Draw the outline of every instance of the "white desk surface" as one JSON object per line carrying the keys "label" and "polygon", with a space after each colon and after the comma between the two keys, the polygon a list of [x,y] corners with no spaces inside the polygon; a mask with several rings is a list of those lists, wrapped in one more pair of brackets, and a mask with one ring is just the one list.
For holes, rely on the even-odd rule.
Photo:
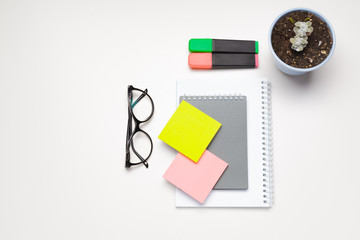
{"label": "white desk surface", "polygon": [[[359,142],[360,130],[360,81],[358,76],[359,38],[358,1],[264,1],[111,1],[2,1],[0,3],[0,239],[88,239],[356,239],[360,238],[358,227],[360,208],[359,178],[360,168]],[[204,78],[240,78],[253,77],[267,77],[273,82],[275,205],[270,209],[178,209],[174,207],[175,189],[161,177],[176,153],[156,138],[174,110],[176,78]],[[320,12],[330,20],[336,32],[337,44],[333,58],[321,69],[306,76],[290,77],[277,70],[272,60],[267,41],[269,28],[274,18],[283,11],[298,6],[308,7]],[[187,67],[188,40],[195,37],[204,37],[238,39],[254,39],[260,42],[260,69],[206,71],[192,71]],[[127,171],[124,167],[124,157],[127,115],[127,84],[148,89],[155,102],[156,112],[150,123],[143,127],[154,139],[154,151],[149,163],[149,170],[142,167]]]}

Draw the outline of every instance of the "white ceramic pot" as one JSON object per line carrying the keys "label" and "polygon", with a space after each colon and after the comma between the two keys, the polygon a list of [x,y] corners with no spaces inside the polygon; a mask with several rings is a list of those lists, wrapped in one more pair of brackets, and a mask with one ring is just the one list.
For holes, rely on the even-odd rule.
{"label": "white ceramic pot", "polygon": [[[275,19],[270,28],[268,40],[270,50],[275,60],[275,63],[278,68],[283,72],[290,75],[301,75],[311,71],[313,71],[321,67],[327,62],[328,62],[334,52],[336,44],[335,34],[333,29],[329,21],[323,16],[319,13],[313,10],[305,8],[294,8],[286,11],[282,13]],[[306,11],[312,13],[318,17],[327,24],[328,27],[331,33],[333,42],[332,47],[327,57],[319,64],[313,67],[309,68],[296,68],[289,65],[283,62],[276,54],[273,49],[271,39],[272,32],[275,25],[280,18],[289,13],[296,11]]]}

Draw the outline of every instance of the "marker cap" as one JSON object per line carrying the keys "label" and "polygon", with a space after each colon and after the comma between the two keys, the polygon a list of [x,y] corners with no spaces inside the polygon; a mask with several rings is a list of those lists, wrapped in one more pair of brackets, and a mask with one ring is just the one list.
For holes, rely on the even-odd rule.
{"label": "marker cap", "polygon": [[192,52],[212,52],[213,48],[213,40],[211,39],[190,39],[189,42],[189,51]]}
{"label": "marker cap", "polygon": [[196,69],[211,69],[212,67],[212,53],[190,53],[188,59],[188,63],[191,68]]}

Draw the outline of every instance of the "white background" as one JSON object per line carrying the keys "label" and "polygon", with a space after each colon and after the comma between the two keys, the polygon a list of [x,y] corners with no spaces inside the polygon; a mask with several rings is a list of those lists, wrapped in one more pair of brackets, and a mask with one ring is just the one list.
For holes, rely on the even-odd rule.
{"label": "white background", "polygon": [[[12,1],[0,0],[0,239],[225,239],[359,239],[358,222],[360,211],[359,175],[360,171],[359,139],[360,133],[360,81],[358,76],[359,38],[359,1],[295,1],[226,1],[84,1],[74,0],[52,1]],[[273,82],[275,205],[270,209],[178,209],[174,208],[175,188],[161,177],[176,153],[156,138],[174,110],[176,80],[183,78],[229,78],[266,77]],[[337,44],[333,58],[322,68],[306,76],[289,77],[276,70],[266,41],[272,20],[283,11],[298,6],[313,8],[330,20],[336,32]],[[192,71],[187,67],[188,39],[197,37],[244,39],[254,39],[260,42],[260,69],[206,71]],[[149,162],[149,170],[142,167],[126,170],[124,166],[127,113],[127,84],[148,89],[155,102],[155,114],[150,122],[142,127],[154,138],[154,151]]]}

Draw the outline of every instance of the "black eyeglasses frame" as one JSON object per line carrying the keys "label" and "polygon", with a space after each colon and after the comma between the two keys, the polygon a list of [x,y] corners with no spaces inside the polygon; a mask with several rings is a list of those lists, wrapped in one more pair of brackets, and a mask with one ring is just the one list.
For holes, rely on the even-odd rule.
{"label": "black eyeglasses frame", "polygon": [[[154,113],[154,104],[152,99],[148,93],[147,89],[143,90],[136,88],[129,84],[128,89],[128,122],[127,126],[126,149],[126,156],[125,167],[128,168],[135,165],[144,164],[147,169],[148,167],[148,160],[152,153],[153,149],[153,143],[151,138],[149,134],[140,128],[140,124],[142,124],[150,120]],[[150,143],[150,150],[149,155],[145,158],[138,153],[134,147],[133,138],[135,134],[141,132],[149,139]],[[146,96],[149,97],[152,108],[150,115],[144,120],[140,120],[134,115],[133,110],[134,106]],[[141,161],[134,163],[130,162],[130,147],[135,154]],[[133,90],[141,92],[141,95],[133,102]],[[133,120],[135,124],[134,130],[132,130],[132,124]]]}

